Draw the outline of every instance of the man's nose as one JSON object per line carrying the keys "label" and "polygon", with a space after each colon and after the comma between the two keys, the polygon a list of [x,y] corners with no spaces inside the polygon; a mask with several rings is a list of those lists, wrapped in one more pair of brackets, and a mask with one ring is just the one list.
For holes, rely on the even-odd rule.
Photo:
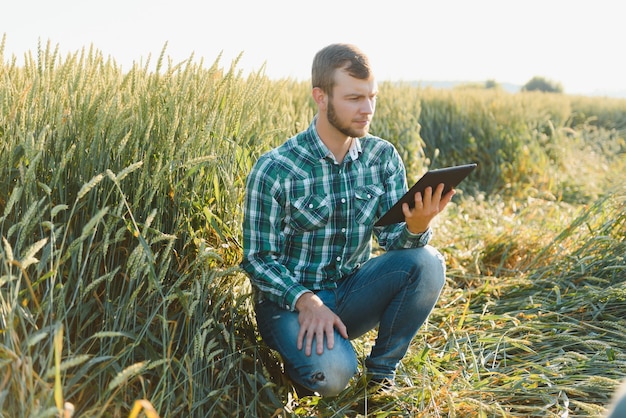
{"label": "man's nose", "polygon": [[375,106],[375,101],[371,99],[366,99],[363,104],[362,109],[361,108],[362,113],[371,114],[374,112]]}

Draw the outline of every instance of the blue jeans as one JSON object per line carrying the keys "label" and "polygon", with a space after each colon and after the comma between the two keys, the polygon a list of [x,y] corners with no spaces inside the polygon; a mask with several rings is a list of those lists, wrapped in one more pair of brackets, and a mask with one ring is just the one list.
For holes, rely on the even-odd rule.
{"label": "blue jeans", "polygon": [[[368,374],[377,379],[394,378],[397,365],[406,353],[411,341],[432,310],[438,299],[445,282],[445,262],[443,257],[434,247],[426,246],[420,248],[389,251],[369,260],[357,271],[339,282],[336,289],[320,291],[316,293],[329,308],[339,316],[346,326],[350,339],[355,339],[378,326],[378,334],[374,345],[365,362]],[[304,349],[298,350],[296,344],[299,329],[298,314],[284,309],[262,297],[255,305],[258,328],[263,340],[281,355],[288,375],[296,383],[324,396],[333,396],[342,391],[357,372],[358,361],[352,344],[335,331],[335,346],[331,351],[324,342],[324,353],[318,356],[313,349],[311,356],[305,356]]]}

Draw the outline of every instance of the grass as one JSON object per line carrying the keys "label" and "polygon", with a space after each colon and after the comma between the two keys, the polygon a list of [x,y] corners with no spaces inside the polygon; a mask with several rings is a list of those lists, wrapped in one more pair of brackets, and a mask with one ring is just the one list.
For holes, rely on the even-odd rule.
{"label": "grass", "polygon": [[[392,396],[366,396],[361,376],[336,399],[297,398],[285,378],[278,358],[258,337],[251,308],[250,285],[239,268],[243,181],[254,160],[264,151],[307,126],[314,112],[306,83],[266,79],[262,71],[243,77],[235,62],[228,68],[191,59],[173,64],[163,52],[157,59],[155,72],[139,64],[126,72],[90,48],[62,58],[51,45],[41,45],[22,67],[2,55],[4,40],[0,45],[0,343],[0,416],[58,417],[66,412],[82,417],[189,416],[486,416],[599,416],[626,372],[624,323],[626,263],[624,101],[478,90],[436,91],[383,83],[373,132],[393,141],[407,161],[409,179],[418,177],[426,168],[471,160],[479,162],[479,168],[438,221],[434,243],[448,259],[448,283],[437,308],[415,340],[400,370],[400,390]],[[357,342],[357,350],[365,357],[374,332]]]}

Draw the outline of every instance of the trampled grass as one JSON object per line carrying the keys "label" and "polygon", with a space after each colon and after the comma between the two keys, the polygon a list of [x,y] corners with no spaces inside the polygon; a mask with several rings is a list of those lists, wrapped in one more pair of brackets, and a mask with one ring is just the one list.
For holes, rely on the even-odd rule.
{"label": "trampled grass", "polygon": [[[480,167],[438,222],[434,243],[448,258],[449,279],[440,303],[416,339],[400,370],[400,388],[393,396],[367,397],[361,379],[335,399],[296,398],[275,355],[258,339],[250,304],[249,283],[236,266],[240,256],[240,226],[243,183],[250,166],[260,153],[307,126],[314,112],[306,83],[267,79],[261,72],[244,77],[236,68],[195,62],[171,63],[164,54],[157,58],[155,72],[140,64],[125,72],[91,48],[61,59],[50,45],[40,47],[23,67],[3,57],[0,44],[0,320],[0,416],[58,416],[73,410],[75,416],[129,417],[140,416],[371,416],[599,416],[625,373],[626,181],[625,107],[621,101],[534,94],[515,95],[483,90],[436,91],[383,83],[374,132],[393,141],[408,162],[409,178],[417,178],[426,168],[476,160]],[[371,341],[364,337],[356,347],[365,356]]]}

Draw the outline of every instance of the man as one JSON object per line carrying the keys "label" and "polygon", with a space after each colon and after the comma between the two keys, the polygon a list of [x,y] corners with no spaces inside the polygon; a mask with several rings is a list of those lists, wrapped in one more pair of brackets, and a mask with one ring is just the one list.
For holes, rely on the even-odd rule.
{"label": "man", "polygon": [[[255,308],[258,327],[263,340],[281,355],[287,372],[296,386],[327,396],[334,396],[343,390],[357,371],[358,361],[350,341],[379,326],[376,342],[365,362],[367,374],[373,383],[387,386],[393,384],[397,365],[405,354],[411,341],[434,307],[445,281],[445,263],[440,253],[427,244],[432,234],[429,223],[449,203],[454,191],[442,196],[443,185],[415,195],[415,207],[403,206],[406,222],[383,227],[374,227],[374,222],[407,191],[405,167],[395,148],[387,141],[368,134],[377,99],[377,85],[367,57],[354,45],[332,44],[317,52],[312,65],[312,96],[319,109],[309,128],[259,158],[247,178],[243,228],[244,248],[243,269],[248,273],[255,290]],[[371,259],[372,233],[386,252]]]}

